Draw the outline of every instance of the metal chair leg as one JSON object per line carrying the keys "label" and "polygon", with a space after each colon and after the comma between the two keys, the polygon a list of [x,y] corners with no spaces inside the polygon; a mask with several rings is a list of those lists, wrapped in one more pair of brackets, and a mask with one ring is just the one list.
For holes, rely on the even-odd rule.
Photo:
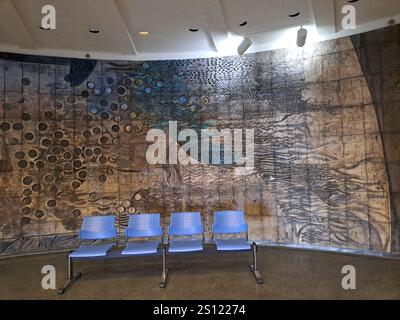
{"label": "metal chair leg", "polygon": [[263,284],[264,282],[262,276],[257,267],[257,246],[255,242],[253,242],[252,245],[252,264],[249,265],[250,269],[253,273],[255,277],[258,284]]}
{"label": "metal chair leg", "polygon": [[166,286],[167,279],[168,273],[168,269],[166,266],[166,249],[167,251],[166,245],[163,245],[162,250],[162,262],[163,266],[160,284],[160,288],[165,288]]}
{"label": "metal chair leg", "polygon": [[74,275],[73,268],[73,261],[70,255],[73,252],[71,251],[68,255],[67,260],[68,258],[68,279],[64,285],[60,288],[58,289],[57,293],[60,295],[64,294],[67,289],[75,282],[81,277],[81,273],[76,273],[78,274]]}

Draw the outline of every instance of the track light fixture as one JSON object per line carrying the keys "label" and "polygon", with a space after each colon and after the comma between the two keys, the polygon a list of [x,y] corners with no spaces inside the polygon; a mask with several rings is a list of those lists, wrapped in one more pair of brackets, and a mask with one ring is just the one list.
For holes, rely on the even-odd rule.
{"label": "track light fixture", "polygon": [[247,37],[245,37],[240,44],[237,49],[237,51],[240,56],[244,54],[252,44],[252,40]]}
{"label": "track light fixture", "polygon": [[297,46],[299,47],[303,47],[305,45],[307,36],[307,29],[306,29],[301,26],[297,33]]}

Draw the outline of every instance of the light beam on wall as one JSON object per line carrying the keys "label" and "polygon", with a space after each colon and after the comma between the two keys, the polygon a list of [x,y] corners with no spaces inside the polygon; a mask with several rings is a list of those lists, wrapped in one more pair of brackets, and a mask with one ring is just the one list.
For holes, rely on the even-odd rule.
{"label": "light beam on wall", "polygon": [[241,35],[229,32],[227,38],[221,42],[220,47],[220,53],[226,55],[231,55],[237,53],[237,49],[244,39],[245,38]]}

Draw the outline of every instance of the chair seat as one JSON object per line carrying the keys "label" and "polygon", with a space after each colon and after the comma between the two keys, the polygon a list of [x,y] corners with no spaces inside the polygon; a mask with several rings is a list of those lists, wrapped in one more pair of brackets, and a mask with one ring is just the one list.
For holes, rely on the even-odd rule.
{"label": "chair seat", "polygon": [[217,250],[222,251],[231,251],[246,250],[250,250],[251,248],[250,244],[244,239],[216,239],[215,242],[217,249]]}
{"label": "chair seat", "polygon": [[148,254],[157,253],[158,246],[160,243],[160,241],[146,241],[142,242],[138,241],[133,241],[135,242],[128,242],[126,246],[122,251],[121,254],[124,255],[133,255]]}
{"label": "chair seat", "polygon": [[202,251],[203,249],[202,241],[200,240],[172,240],[169,245],[168,252],[185,252],[198,251]]}
{"label": "chair seat", "polygon": [[85,244],[80,246],[77,250],[73,251],[70,255],[71,258],[80,258],[99,257],[106,256],[108,251],[114,246],[113,242],[108,244]]}

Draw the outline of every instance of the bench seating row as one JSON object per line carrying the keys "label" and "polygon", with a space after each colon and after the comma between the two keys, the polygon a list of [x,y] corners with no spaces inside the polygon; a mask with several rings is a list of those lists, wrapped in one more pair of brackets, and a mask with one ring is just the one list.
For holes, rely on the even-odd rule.
{"label": "bench seating row", "polygon": [[[202,251],[204,242],[204,227],[201,212],[175,212],[171,215],[167,238],[165,242],[159,213],[134,214],[129,216],[129,222],[125,232],[125,242],[122,250],[112,250],[118,242],[118,235],[115,226],[116,215],[96,216],[85,217],[79,234],[80,247],[68,254],[68,280],[57,292],[62,295],[74,282],[80,278],[81,273],[74,274],[72,261],[82,259],[95,259],[125,257],[138,255],[157,254],[161,247],[162,255],[162,270],[160,287],[165,289],[167,280],[168,270],[166,263],[166,253],[178,253]],[[215,211],[214,216],[214,222],[212,226],[212,240],[216,247],[217,251],[233,251],[252,250],[252,261],[250,268],[259,284],[263,283],[263,279],[257,267],[257,243],[248,241],[248,228],[243,211]],[[228,239],[222,235],[231,235]],[[245,233],[245,238],[240,235]]]}

